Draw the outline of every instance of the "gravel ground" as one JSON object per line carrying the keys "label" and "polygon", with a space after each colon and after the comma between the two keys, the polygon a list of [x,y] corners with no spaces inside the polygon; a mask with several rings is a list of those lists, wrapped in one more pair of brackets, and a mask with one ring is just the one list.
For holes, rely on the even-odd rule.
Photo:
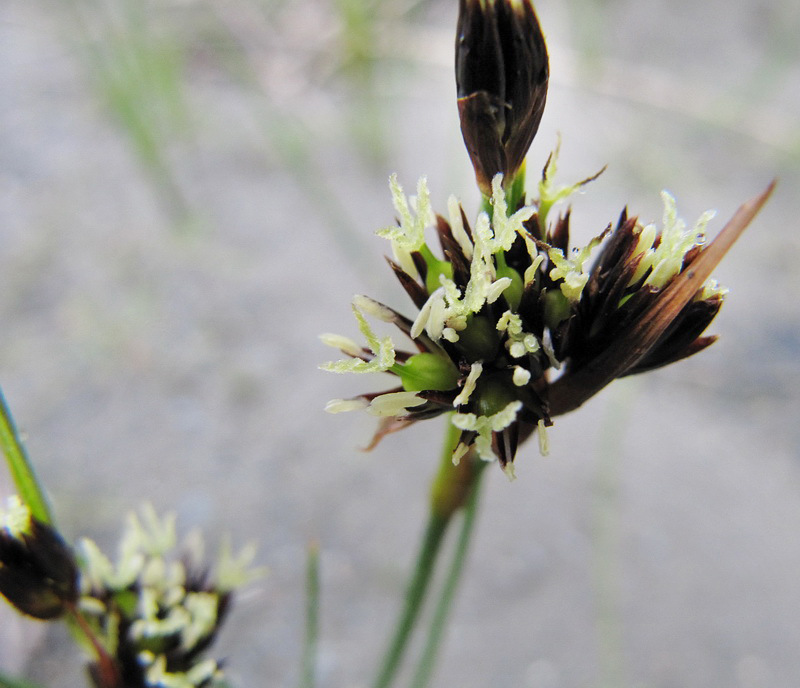
{"label": "gravel ground", "polygon": [[[373,430],[370,418],[324,414],[325,400],[363,391],[364,382],[317,371],[330,354],[316,339],[321,331],[355,334],[348,299],[365,292],[409,313],[406,300],[382,260],[388,245],[371,233],[393,220],[386,179],[395,170],[408,188],[426,173],[438,208],[455,191],[470,209],[478,204],[457,123],[451,65],[455,2],[362,4],[373,24],[345,23],[328,2],[233,0],[228,2],[4,1],[0,9],[0,380],[68,536],[90,535],[111,550],[125,513],[147,499],[161,510],[175,510],[185,531],[200,526],[211,544],[230,531],[238,544],[256,540],[271,574],[242,597],[218,645],[237,686],[290,686],[298,682],[306,542],[321,543],[323,588],[320,688],[365,686],[385,640],[423,522],[427,487],[438,453],[442,423],[430,422],[389,438],[370,455],[359,451]],[[520,451],[514,484],[494,470],[486,483],[480,522],[436,682],[436,686],[539,688],[795,688],[800,674],[800,424],[800,328],[797,212],[800,169],[798,6],[789,2],[547,2],[538,5],[551,53],[552,84],[542,125],[529,157],[529,170],[539,170],[560,132],[563,138],[560,176],[567,182],[610,167],[574,204],[575,234],[587,240],[627,205],[647,221],[661,219],[659,190],[669,187],[688,221],[710,206],[720,211],[710,233],[777,175],[777,193],[716,274],[732,292],[712,329],[722,340],[694,359],[636,380],[620,382],[551,429],[551,457],[541,458],[533,446]],[[81,686],[81,662],[62,631],[19,619],[0,607],[0,667],[51,686]]]}

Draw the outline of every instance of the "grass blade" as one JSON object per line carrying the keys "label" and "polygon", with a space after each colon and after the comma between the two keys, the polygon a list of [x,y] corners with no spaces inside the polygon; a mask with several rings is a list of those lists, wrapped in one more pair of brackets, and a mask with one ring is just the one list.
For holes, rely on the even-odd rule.
{"label": "grass blade", "polygon": [[18,494],[31,511],[31,515],[43,523],[52,524],[52,516],[45,496],[20,437],[2,391],[0,387],[0,443]]}

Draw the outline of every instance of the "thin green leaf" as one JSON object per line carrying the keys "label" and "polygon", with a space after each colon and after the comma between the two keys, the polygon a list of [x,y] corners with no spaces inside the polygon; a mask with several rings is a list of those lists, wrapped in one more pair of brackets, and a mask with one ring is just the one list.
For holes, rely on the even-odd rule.
{"label": "thin green leaf", "polygon": [[53,524],[52,516],[45,496],[20,437],[2,391],[0,387],[0,443],[8,464],[10,472],[18,493],[20,497],[30,510],[33,517],[46,524]]}
{"label": "thin green leaf", "polygon": [[302,673],[300,688],[313,688],[316,684],[316,665],[319,630],[319,599],[320,595],[319,550],[317,543],[313,542],[309,545],[307,561],[306,598],[306,613],[305,636],[302,659]]}
{"label": "thin green leaf", "polygon": [[480,478],[488,462],[480,461],[477,465],[464,512],[462,524],[452,561],[446,575],[434,613],[424,646],[422,656],[416,670],[411,684],[412,688],[425,688],[429,685],[435,666],[438,654],[444,640],[448,619],[465,566],[467,555],[472,538],[477,513],[479,489],[481,482]]}

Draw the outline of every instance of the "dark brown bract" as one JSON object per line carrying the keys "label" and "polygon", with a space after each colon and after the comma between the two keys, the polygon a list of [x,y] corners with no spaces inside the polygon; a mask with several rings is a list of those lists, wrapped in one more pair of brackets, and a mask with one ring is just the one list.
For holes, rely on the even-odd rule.
{"label": "dark brown bract", "polygon": [[456,80],[461,130],[482,192],[487,196],[491,195],[491,181],[497,173],[503,174],[506,184],[512,183],[523,162],[538,128],[545,106],[549,74],[547,50],[535,11],[529,0],[460,0],[456,44]]}

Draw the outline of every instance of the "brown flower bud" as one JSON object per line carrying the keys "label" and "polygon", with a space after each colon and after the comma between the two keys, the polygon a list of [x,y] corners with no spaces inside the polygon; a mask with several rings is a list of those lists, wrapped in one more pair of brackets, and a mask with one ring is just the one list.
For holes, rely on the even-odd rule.
{"label": "brown flower bud", "polygon": [[504,185],[510,184],[520,168],[539,126],[545,104],[549,72],[547,51],[539,23],[530,0],[460,0],[456,45],[456,78],[459,113],[463,137],[475,171],[478,184],[485,196],[491,195],[491,180],[498,173],[504,174]]}
{"label": "brown flower bud", "polygon": [[77,582],[78,571],[72,551],[53,528],[29,516],[29,522],[20,530],[13,530],[9,527],[0,527],[0,593],[21,612],[33,617],[45,620],[60,617],[78,598]]}

